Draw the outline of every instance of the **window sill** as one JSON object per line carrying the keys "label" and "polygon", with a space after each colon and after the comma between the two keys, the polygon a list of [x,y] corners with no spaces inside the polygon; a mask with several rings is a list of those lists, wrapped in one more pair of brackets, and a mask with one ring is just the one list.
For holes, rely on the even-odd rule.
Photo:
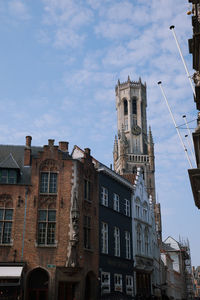
{"label": "window sill", "polygon": [[45,195],[52,196],[50,195],[55,196],[57,195],[57,191],[56,193],[47,193],[49,192],[46,193],[40,192],[40,196],[41,195],[47,196]]}
{"label": "window sill", "polygon": [[84,199],[84,201],[90,204],[92,203],[92,201],[87,199]]}
{"label": "window sill", "polygon": [[0,247],[5,247],[3,246],[8,247],[12,247],[13,246],[13,242],[9,243],[0,243]]}
{"label": "window sill", "polygon": [[93,253],[93,250],[89,248],[84,248],[84,251],[89,251],[87,252]]}
{"label": "window sill", "polygon": [[35,243],[35,247],[40,248],[57,248],[57,243],[53,244],[41,244]]}

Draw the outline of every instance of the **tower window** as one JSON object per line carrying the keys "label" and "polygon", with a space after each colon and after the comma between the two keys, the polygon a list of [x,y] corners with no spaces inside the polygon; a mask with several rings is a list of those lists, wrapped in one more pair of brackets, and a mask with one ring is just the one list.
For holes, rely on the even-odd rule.
{"label": "tower window", "polygon": [[136,116],[137,112],[137,99],[134,97],[132,100],[132,114],[135,114]]}
{"label": "tower window", "polygon": [[126,98],[124,101],[124,115],[127,115],[128,113],[128,104]]}

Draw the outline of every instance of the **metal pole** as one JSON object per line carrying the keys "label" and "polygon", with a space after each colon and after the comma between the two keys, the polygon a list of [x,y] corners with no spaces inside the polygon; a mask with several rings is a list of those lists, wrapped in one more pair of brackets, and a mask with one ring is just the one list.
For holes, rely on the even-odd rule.
{"label": "metal pole", "polygon": [[179,51],[179,53],[181,57],[186,73],[188,78],[191,85],[192,90],[194,95],[195,98],[196,96],[194,86],[191,79],[190,75],[188,71],[188,69],[185,62],[184,58],[182,54],[182,52],[177,39],[174,28],[176,27],[173,24],[171,27],[170,25],[170,30],[172,31],[177,47]]}
{"label": "metal pole", "polygon": [[[187,120],[186,115],[183,115],[184,120],[188,131],[188,133],[190,137],[191,144],[189,145],[191,145],[191,149],[192,149],[193,141],[191,131],[189,128]],[[193,155],[194,155],[194,151],[192,150]]]}
{"label": "metal pole", "polygon": [[192,154],[192,155],[194,162],[195,166],[196,164],[195,158],[193,150],[191,146],[191,144],[188,139],[188,135],[185,135],[185,137],[187,141],[189,147]]}
{"label": "metal pole", "polygon": [[26,187],[25,196],[25,201],[24,216],[24,220],[23,233],[22,246],[21,261],[23,261],[24,244],[25,235],[26,223],[26,217],[27,203],[28,187]]}
{"label": "metal pole", "polygon": [[160,81],[159,80],[158,84],[160,87],[162,93],[167,105],[169,111],[173,122],[180,140],[186,155],[186,157],[188,161],[191,168],[193,168],[186,148],[184,144],[178,128],[177,126],[171,110],[167,99],[163,89],[162,86],[162,82]]}

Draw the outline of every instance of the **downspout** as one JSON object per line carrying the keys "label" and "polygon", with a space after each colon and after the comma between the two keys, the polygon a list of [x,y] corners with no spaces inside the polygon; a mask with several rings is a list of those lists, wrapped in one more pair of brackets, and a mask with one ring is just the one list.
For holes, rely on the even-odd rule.
{"label": "downspout", "polygon": [[24,214],[24,218],[23,231],[22,246],[21,261],[23,261],[24,244],[25,235],[26,225],[26,218],[27,202],[28,188],[26,185],[25,198],[25,203]]}

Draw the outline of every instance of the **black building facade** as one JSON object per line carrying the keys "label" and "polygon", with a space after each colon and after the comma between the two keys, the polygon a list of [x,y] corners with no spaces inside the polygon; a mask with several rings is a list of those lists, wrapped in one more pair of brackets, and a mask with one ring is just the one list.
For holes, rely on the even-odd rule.
{"label": "black building facade", "polygon": [[99,172],[99,250],[100,254],[99,259],[99,268],[100,290],[101,299],[111,299],[120,295],[121,299],[132,299],[134,292],[134,266],[132,246],[132,229],[131,206],[131,202],[133,191],[133,185],[125,179],[110,169],[104,166],[100,166],[98,170]]}

